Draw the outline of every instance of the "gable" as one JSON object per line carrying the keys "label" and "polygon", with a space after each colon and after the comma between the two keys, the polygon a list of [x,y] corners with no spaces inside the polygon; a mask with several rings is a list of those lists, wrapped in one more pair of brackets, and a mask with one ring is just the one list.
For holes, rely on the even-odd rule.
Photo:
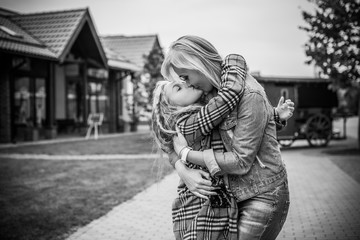
{"label": "gable", "polygon": [[148,55],[154,47],[160,47],[158,41],[157,35],[147,35],[143,36],[105,36],[100,38],[104,47],[122,56],[138,66],[142,68],[144,65],[144,55]]}

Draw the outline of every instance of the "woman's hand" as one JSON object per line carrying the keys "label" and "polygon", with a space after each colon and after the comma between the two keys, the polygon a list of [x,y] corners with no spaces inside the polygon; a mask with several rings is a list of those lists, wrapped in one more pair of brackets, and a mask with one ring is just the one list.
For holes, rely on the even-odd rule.
{"label": "woman's hand", "polygon": [[210,174],[202,170],[194,169],[187,168],[181,161],[177,161],[175,165],[176,170],[179,176],[183,181],[191,192],[196,196],[202,198],[208,199],[207,195],[217,195],[217,193],[213,191],[217,189],[217,188],[212,186],[212,184],[210,178]]}
{"label": "woman's hand", "polygon": [[279,115],[280,120],[283,121],[288,119],[291,117],[292,117],[294,109],[294,102],[293,102],[289,99],[287,99],[284,103],[284,97],[281,97],[279,101],[278,105],[276,108],[276,110]]}
{"label": "woman's hand", "polygon": [[173,143],[174,149],[177,154],[178,156],[180,152],[183,148],[188,146],[187,142],[185,138],[180,132],[178,128],[176,127],[177,134],[178,135],[173,137]]}

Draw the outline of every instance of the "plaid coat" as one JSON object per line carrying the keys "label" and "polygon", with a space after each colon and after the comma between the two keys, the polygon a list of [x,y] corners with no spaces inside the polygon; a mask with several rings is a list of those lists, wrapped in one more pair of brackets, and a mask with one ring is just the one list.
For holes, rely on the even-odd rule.
{"label": "plaid coat", "polygon": [[[217,190],[218,196],[211,196],[208,200],[200,198],[191,193],[184,183],[181,182],[178,188],[178,197],[174,200],[172,208],[173,229],[176,239],[194,240],[195,239],[204,240],[237,239],[237,223],[238,211],[236,201],[227,187],[222,176],[217,176],[221,169],[211,172],[213,185],[221,187]],[[246,64],[242,56],[233,54],[226,57],[223,63],[221,76],[222,82],[218,94],[196,113],[186,114],[178,119],[177,124],[180,130],[187,140],[189,146],[198,151],[211,148],[215,151],[224,151],[224,149],[219,132],[216,126],[235,108],[243,93],[245,84],[246,70]],[[188,168],[207,170],[207,169],[197,165],[189,163]]]}
{"label": "plaid coat", "polygon": [[[238,210],[236,200],[225,184],[222,176],[212,178],[213,185],[221,187],[221,189],[217,190],[218,196],[212,196],[207,200],[196,196],[188,189],[184,183],[180,183],[178,187],[178,197],[173,202],[172,209],[173,229],[176,239],[193,240],[199,239],[203,240],[218,240],[222,239],[235,240],[237,239],[237,226]],[[208,145],[210,139],[216,139],[219,135],[217,130],[214,130],[214,133],[207,137],[206,141]],[[188,168],[207,170],[206,168],[193,164],[188,164]],[[197,148],[196,145],[192,148],[201,150],[201,148]],[[217,148],[220,148],[218,144]]]}

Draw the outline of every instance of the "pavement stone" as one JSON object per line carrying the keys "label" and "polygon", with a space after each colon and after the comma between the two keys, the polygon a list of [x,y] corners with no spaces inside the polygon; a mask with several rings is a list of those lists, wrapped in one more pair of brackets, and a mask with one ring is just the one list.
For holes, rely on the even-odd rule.
{"label": "pavement stone", "polygon": [[144,239],[163,240],[173,239],[171,212],[171,205],[173,200],[176,196],[176,187],[179,181],[178,175],[174,172],[166,176],[163,180],[151,186],[131,199],[123,203],[116,207],[106,215],[92,222],[88,225],[80,229],[66,240],[140,240]]}
{"label": "pavement stone", "polygon": [[313,154],[315,150],[311,150],[300,154],[295,151],[283,152],[283,157],[286,163],[289,174],[290,200],[290,208],[288,217],[283,229],[277,239],[280,240],[315,239],[319,240],[340,239],[360,239],[360,206],[359,202],[360,196],[360,185],[353,179],[331,162],[325,155]]}
{"label": "pavement stone", "polygon": [[[290,210],[283,229],[277,239],[282,240],[345,240],[360,239],[360,185],[329,160],[326,155],[322,155],[316,150],[308,150],[296,151],[289,150],[282,153],[283,157],[288,169],[290,193]],[[176,187],[179,179],[176,173],[172,173],[158,183],[153,185],[130,200],[116,207],[106,215],[92,222],[71,235],[67,240],[145,240],[173,239],[171,219],[171,204],[176,195]]]}

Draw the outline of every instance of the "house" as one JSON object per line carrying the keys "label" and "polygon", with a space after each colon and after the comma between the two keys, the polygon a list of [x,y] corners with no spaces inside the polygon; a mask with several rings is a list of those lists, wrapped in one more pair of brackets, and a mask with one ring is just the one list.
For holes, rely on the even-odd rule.
{"label": "house", "polygon": [[[142,35],[134,36],[114,35],[112,36],[104,36],[100,37],[102,43],[108,58],[112,58],[111,57],[110,53],[115,54],[122,57],[123,59],[133,63],[141,69],[137,77],[140,78],[144,75],[144,68],[146,61],[146,59],[152,51],[158,52],[162,52],[162,49],[160,45],[159,40],[157,35]],[[116,95],[118,99],[117,98],[117,102],[123,103],[122,107],[122,111],[124,114],[121,114],[122,118],[122,122],[129,121],[136,112],[140,113],[141,111],[144,115],[145,110],[135,104],[133,100],[134,85],[132,83],[131,78],[121,81],[122,87],[122,92],[118,92]],[[146,91],[141,91],[142,95],[146,100],[148,97]],[[127,109],[130,114],[126,114]],[[111,63],[109,61],[109,66]]]}
{"label": "house", "polygon": [[23,14],[5,9],[0,9],[0,79],[0,143],[53,138],[60,134],[83,134],[87,127],[87,119],[90,113],[104,113],[104,119],[103,132],[114,132],[121,131],[121,124],[118,120],[122,112],[122,100],[117,98],[117,94],[122,91],[122,80],[141,70],[141,68],[111,49],[104,49],[99,38],[88,8],[72,10]]}

